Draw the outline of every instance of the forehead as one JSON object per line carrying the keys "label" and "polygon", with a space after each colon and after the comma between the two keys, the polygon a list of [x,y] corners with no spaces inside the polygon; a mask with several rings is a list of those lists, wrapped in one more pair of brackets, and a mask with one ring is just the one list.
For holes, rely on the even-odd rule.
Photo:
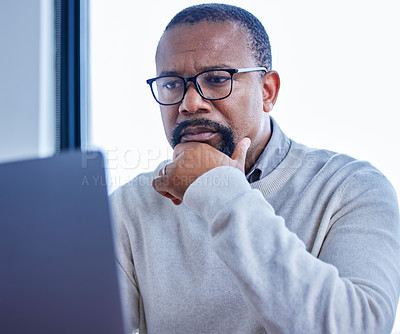
{"label": "forehead", "polygon": [[229,22],[217,23],[201,22],[193,25],[187,24],[181,24],[170,29],[164,33],[157,48],[156,59],[157,73],[166,72],[174,72],[181,73],[198,72],[205,69],[223,65],[231,67],[247,67],[255,65],[255,61],[249,46],[247,33],[235,23]]}

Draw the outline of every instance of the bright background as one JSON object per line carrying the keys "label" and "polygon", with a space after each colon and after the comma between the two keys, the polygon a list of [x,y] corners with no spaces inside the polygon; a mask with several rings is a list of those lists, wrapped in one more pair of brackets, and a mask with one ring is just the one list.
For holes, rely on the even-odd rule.
{"label": "bright background", "polygon": [[[311,0],[251,0],[237,1],[221,2],[241,6],[256,15],[264,25],[270,37],[272,48],[273,69],[279,72],[281,79],[281,88],[278,99],[272,114],[289,137],[308,146],[326,148],[370,161],[386,175],[400,195],[399,123],[400,105],[400,2],[396,0],[339,0],[333,1]],[[95,0],[90,2],[91,59],[91,109],[89,133],[89,147],[101,148],[108,157],[108,182],[110,191],[123,184],[139,173],[152,170],[163,160],[171,156],[172,151],[165,138],[158,107],[151,95],[146,79],[155,76],[154,56],[157,43],[166,25],[175,13],[188,6],[202,1],[173,0],[169,1]],[[393,333],[400,333],[400,322],[396,322]]]}

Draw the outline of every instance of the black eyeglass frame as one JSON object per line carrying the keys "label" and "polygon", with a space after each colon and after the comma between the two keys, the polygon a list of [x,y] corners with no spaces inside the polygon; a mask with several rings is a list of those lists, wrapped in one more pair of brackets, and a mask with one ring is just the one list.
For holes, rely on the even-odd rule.
{"label": "black eyeglass frame", "polygon": [[[252,67],[250,68],[223,69],[212,69],[203,71],[192,77],[187,77],[187,78],[176,75],[165,75],[153,78],[146,80],[146,83],[149,84],[152,94],[157,103],[161,105],[169,106],[178,104],[182,102],[184,98],[187,91],[187,86],[188,82],[193,82],[196,90],[203,99],[211,101],[221,100],[229,97],[232,92],[233,88],[233,75],[236,73],[243,73],[255,71],[265,71],[263,72],[268,73],[267,67]],[[221,98],[216,98],[214,99],[205,97],[202,92],[200,87],[197,81],[197,77],[202,74],[209,72],[213,72],[214,71],[224,71],[228,72],[231,76],[231,85],[229,93],[225,96]],[[177,102],[168,104],[160,102],[157,98],[154,92],[152,84],[155,80],[166,77],[176,77],[182,79],[184,82],[184,88],[182,98]]]}

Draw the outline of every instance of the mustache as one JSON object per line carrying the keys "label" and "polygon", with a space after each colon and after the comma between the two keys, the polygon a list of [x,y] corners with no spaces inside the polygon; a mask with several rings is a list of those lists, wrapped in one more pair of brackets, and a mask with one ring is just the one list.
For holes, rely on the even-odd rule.
{"label": "mustache", "polygon": [[214,121],[207,119],[201,118],[197,118],[199,119],[186,120],[178,124],[174,129],[172,135],[172,140],[173,147],[174,147],[181,142],[182,134],[185,128],[189,127],[200,126],[206,127],[211,129],[215,131],[216,132],[220,133],[224,132],[224,126]]}
{"label": "mustache", "polygon": [[231,127],[222,125],[222,124],[203,118],[194,119],[186,120],[178,124],[173,130],[170,142],[173,148],[180,143],[183,135],[182,134],[185,128],[189,127],[200,126],[208,128],[221,135],[221,143],[217,149],[223,153],[231,157],[234,151],[236,145],[234,141],[234,133]]}

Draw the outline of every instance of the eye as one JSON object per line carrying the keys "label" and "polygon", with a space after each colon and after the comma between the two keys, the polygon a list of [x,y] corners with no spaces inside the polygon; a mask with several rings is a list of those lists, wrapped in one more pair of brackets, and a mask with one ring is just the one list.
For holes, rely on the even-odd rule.
{"label": "eye", "polygon": [[210,76],[205,80],[210,84],[216,84],[214,85],[222,84],[230,80],[230,77],[222,76]]}
{"label": "eye", "polygon": [[183,84],[183,81],[180,79],[175,78],[173,79],[167,80],[162,83],[162,87],[163,89],[172,90],[181,88]]}
{"label": "eye", "polygon": [[231,79],[231,78],[230,74],[224,71],[209,71],[211,72],[206,72],[199,77],[201,84],[206,85],[210,87],[217,87],[224,86],[229,83],[230,83]]}

